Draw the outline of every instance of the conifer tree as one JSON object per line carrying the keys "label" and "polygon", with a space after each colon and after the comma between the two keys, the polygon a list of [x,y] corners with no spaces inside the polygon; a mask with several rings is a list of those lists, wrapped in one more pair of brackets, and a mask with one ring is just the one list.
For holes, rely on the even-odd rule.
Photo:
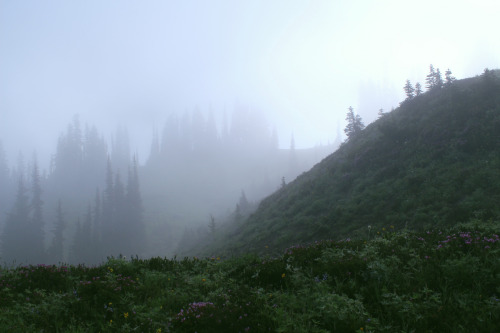
{"label": "conifer tree", "polygon": [[415,85],[415,96],[419,96],[423,93],[421,85],[418,81]]}
{"label": "conifer tree", "polygon": [[429,90],[433,89],[435,87],[436,83],[436,72],[433,65],[431,64],[430,66],[429,73],[426,77],[426,88]]}
{"label": "conifer tree", "polygon": [[16,199],[10,212],[8,213],[5,225],[3,229],[1,242],[2,250],[2,259],[7,262],[16,261],[19,263],[27,263],[31,258],[30,244],[26,237],[27,232],[30,228],[30,206],[26,188],[24,182],[24,178],[20,175],[18,179],[18,185]]}
{"label": "conifer tree", "polygon": [[91,242],[93,250],[93,257],[98,259],[103,256],[102,249],[101,237],[102,233],[102,220],[101,205],[102,203],[99,189],[97,187],[95,198],[95,204],[93,212],[93,218],[92,237]]}
{"label": "conifer tree", "polygon": [[456,79],[452,74],[451,69],[450,71],[449,67],[445,73],[445,86],[450,86]]}
{"label": "conifer tree", "polygon": [[64,249],[63,245],[64,241],[64,231],[66,224],[62,210],[61,200],[59,198],[56,211],[56,220],[54,224],[54,228],[53,230],[54,236],[52,240],[52,244],[49,250],[49,257],[53,263],[58,263],[64,261]]}
{"label": "conifer tree", "polygon": [[435,87],[438,88],[442,88],[444,84],[443,81],[441,73],[439,68],[437,68],[435,74]]}
{"label": "conifer tree", "polygon": [[406,83],[404,87],[404,90],[407,97],[406,100],[412,99],[414,96],[415,89],[413,87],[410,81],[411,80],[406,80]]}
{"label": "conifer tree", "polygon": [[104,253],[103,254],[107,256],[111,254],[111,244],[113,236],[114,205],[115,207],[114,192],[113,173],[110,158],[108,157],[107,165],[106,170],[105,188],[103,193],[102,204],[102,218],[101,223],[102,231],[102,235],[101,239]]}
{"label": "conifer tree", "polygon": [[353,109],[351,105],[348,109],[348,112],[346,117],[347,123],[346,127],[345,127],[344,131],[348,138],[349,139],[356,136],[357,135],[364,129],[364,125],[360,116],[355,114]]}
{"label": "conifer tree", "polygon": [[127,254],[124,252],[130,240],[127,237],[127,219],[128,221],[126,206],[127,204],[125,198],[125,188],[119,172],[116,172],[114,184],[113,203],[113,208],[112,231],[111,236],[109,239],[109,243],[111,247],[111,255]]}
{"label": "conifer tree", "polygon": [[76,264],[79,263],[77,264],[83,263],[82,258],[82,254],[84,250],[84,246],[82,236],[82,229],[81,224],[79,216],[77,220],[76,228],[73,240],[73,245],[71,251],[71,256],[72,260],[71,261]]}
{"label": "conifer tree", "polygon": [[28,230],[30,236],[28,239],[28,243],[32,253],[30,262],[40,264],[44,262],[44,223],[42,206],[43,208],[43,202],[41,198],[42,194],[41,181],[37,162],[35,157],[32,173],[32,195],[31,202],[32,216],[30,226]]}
{"label": "conifer tree", "polygon": [[82,246],[80,256],[82,263],[89,263],[93,262],[93,250],[92,246],[91,239],[92,212],[90,203],[87,208],[87,212],[86,212],[83,225],[81,227],[81,244]]}
{"label": "conifer tree", "polygon": [[213,215],[210,215],[210,221],[208,225],[209,229],[210,232],[213,237],[215,234],[216,228],[216,224],[215,219]]}
{"label": "conifer tree", "polygon": [[126,233],[125,237],[129,239],[128,249],[130,255],[140,255],[143,251],[146,243],[145,236],[145,228],[142,216],[143,212],[142,198],[140,192],[140,188],[137,162],[137,158],[135,155],[132,161],[132,166],[129,170],[126,197]]}

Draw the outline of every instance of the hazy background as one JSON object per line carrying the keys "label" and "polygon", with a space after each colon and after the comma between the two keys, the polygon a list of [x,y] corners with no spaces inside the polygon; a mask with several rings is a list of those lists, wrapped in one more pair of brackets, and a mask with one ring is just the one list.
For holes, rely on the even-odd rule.
{"label": "hazy background", "polygon": [[128,127],[133,151],[138,151],[141,163],[147,157],[154,127],[159,130],[170,114],[199,107],[205,113],[211,105],[219,120],[223,111],[232,112],[234,105],[240,103],[264,114],[268,121],[278,129],[280,147],[289,147],[292,131],[298,148],[334,141],[338,124],[344,128],[347,108],[352,105],[368,124],[375,119],[379,108],[389,110],[404,98],[403,86],[406,79],[423,83],[431,63],[443,72],[449,67],[457,78],[480,74],[485,67],[494,68],[500,65],[500,19],[500,4],[497,0],[481,1],[293,1],[14,1],[0,0],[0,135],[10,163],[14,163],[20,149],[29,157],[36,148],[42,169],[47,167],[49,157],[54,151],[58,137],[76,113],[83,122],[94,124],[107,135],[119,124]]}

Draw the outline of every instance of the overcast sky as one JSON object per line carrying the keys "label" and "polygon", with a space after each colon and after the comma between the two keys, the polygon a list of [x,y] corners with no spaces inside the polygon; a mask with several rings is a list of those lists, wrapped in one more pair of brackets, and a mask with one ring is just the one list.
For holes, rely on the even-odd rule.
{"label": "overcast sky", "polygon": [[197,1],[105,1],[0,0],[0,138],[12,164],[21,149],[28,157],[36,149],[41,160],[55,152],[57,138],[76,113],[83,123],[94,124],[108,136],[118,123],[129,128],[133,149],[146,156],[154,128],[161,129],[169,114],[199,107],[204,112],[211,106],[217,113],[225,108],[229,115],[237,102],[265,114],[271,126],[276,125],[282,147],[288,147],[292,131],[298,148],[335,140],[338,123],[343,130],[348,106],[352,105],[367,123],[376,119],[379,108],[389,110],[404,98],[403,86],[406,79],[423,83],[431,62],[443,72],[449,67],[458,79],[479,74],[486,68],[500,68],[500,0],[360,1],[336,0],[314,1],[299,0]]}

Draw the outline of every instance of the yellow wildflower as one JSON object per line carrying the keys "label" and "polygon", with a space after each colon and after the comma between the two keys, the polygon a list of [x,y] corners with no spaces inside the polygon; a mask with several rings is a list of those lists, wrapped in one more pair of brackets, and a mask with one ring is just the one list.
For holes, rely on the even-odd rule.
{"label": "yellow wildflower", "polygon": [[203,277],[202,282],[206,282],[206,279],[204,278]]}
{"label": "yellow wildflower", "polygon": [[124,313],[124,318],[127,319],[129,315],[129,313],[127,312]]}
{"label": "yellow wildflower", "polygon": [[284,278],[285,278],[286,274],[284,272],[281,277]]}

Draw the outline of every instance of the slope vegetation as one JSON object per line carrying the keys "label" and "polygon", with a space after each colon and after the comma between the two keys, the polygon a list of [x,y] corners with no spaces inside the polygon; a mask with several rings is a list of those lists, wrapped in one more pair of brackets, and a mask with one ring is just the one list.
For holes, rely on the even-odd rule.
{"label": "slope vegetation", "polygon": [[396,109],[371,124],[357,136],[345,143],[336,151],[294,181],[263,200],[256,212],[243,223],[232,226],[214,242],[209,253],[223,253],[264,252],[270,248],[279,251],[293,244],[311,242],[320,239],[339,239],[347,237],[365,237],[372,233],[381,232],[383,228],[399,229],[406,228],[419,230],[453,225],[475,217],[483,219],[497,219],[500,215],[500,112],[500,70],[495,70],[476,77],[457,81],[449,86],[432,90],[404,102]]}

